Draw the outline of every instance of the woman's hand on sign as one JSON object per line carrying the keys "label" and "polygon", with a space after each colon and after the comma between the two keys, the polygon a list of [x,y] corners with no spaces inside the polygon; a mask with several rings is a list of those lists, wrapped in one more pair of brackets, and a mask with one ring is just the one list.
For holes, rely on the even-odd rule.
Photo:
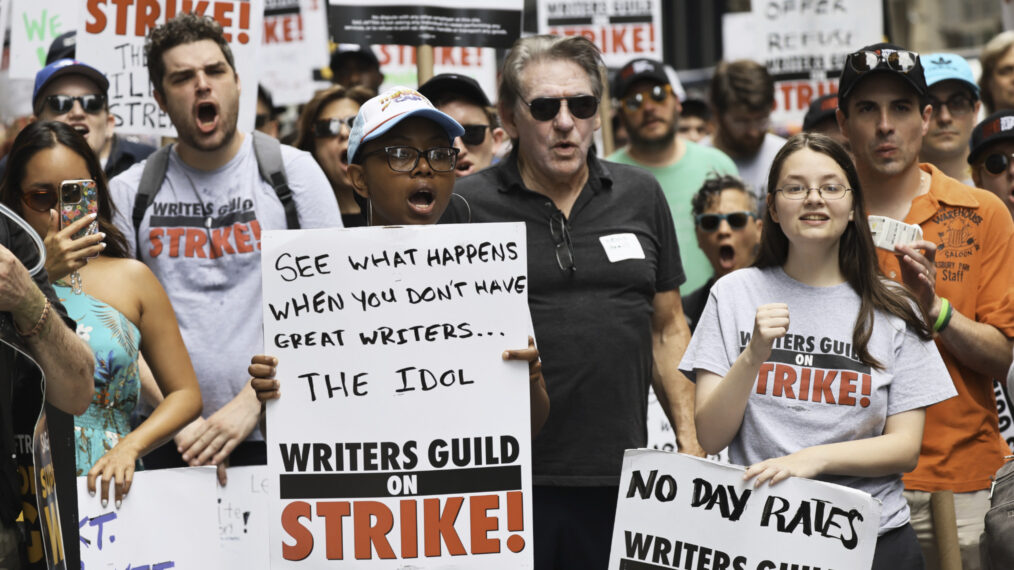
{"label": "woman's hand on sign", "polygon": [[531,432],[533,438],[538,433],[548,417],[549,411],[549,399],[542,373],[542,368],[538,350],[533,337],[529,336],[527,348],[523,349],[505,351],[502,356],[504,361],[515,360],[528,361],[529,377]]}
{"label": "woman's hand on sign", "polygon": [[90,494],[94,496],[98,482],[100,497],[103,508],[108,504],[110,482],[113,481],[115,507],[119,508],[123,499],[129,491],[134,473],[138,452],[128,440],[122,440],[99,459],[87,473],[87,486]]}
{"label": "woman's hand on sign", "polygon": [[790,477],[814,478],[823,472],[822,461],[808,448],[785,456],[766,460],[752,465],[746,470],[743,479],[748,480],[755,478],[754,487],[757,488],[769,481],[772,486]]}
{"label": "woman's hand on sign", "polygon": [[84,229],[95,220],[95,215],[89,215],[75,221],[63,229],[59,228],[59,216],[55,210],[50,210],[50,226],[44,241],[47,250],[46,269],[50,281],[56,281],[63,278],[87,264],[88,259],[101,253],[105,247],[104,241],[105,233],[99,232],[74,239],[73,234]]}
{"label": "woman's hand on sign", "polygon": [[274,378],[278,361],[276,357],[265,355],[254,355],[251,360],[251,364],[248,368],[248,372],[251,377],[251,385],[255,391],[259,401],[263,403],[280,397],[280,382]]}
{"label": "woman's hand on sign", "polygon": [[747,348],[754,357],[756,362],[763,362],[770,356],[775,339],[782,337],[786,334],[789,326],[789,311],[786,303],[771,303],[762,305],[757,310],[753,333]]}

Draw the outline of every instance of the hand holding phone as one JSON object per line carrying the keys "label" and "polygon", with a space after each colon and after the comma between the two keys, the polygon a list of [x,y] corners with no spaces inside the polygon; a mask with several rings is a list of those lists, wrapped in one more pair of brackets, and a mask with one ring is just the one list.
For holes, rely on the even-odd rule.
{"label": "hand holding phone", "polygon": [[[60,229],[64,228],[86,216],[97,213],[97,188],[94,180],[85,179],[63,181],[60,186],[59,197]],[[86,228],[74,233],[71,237],[75,240],[98,232],[98,223],[94,219]]]}

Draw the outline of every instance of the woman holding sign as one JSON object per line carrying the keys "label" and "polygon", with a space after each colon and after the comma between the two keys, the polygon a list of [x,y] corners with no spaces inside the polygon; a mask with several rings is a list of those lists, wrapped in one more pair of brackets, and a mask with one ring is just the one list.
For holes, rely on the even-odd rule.
{"label": "woman holding sign", "polygon": [[[367,101],[360,109],[351,132],[348,147],[348,176],[357,193],[367,200],[367,220],[370,225],[415,225],[436,223],[448,206],[454,184],[457,149],[453,147],[453,141],[464,129],[452,118],[434,108],[428,99],[412,89],[395,87]],[[548,416],[549,401],[534,340],[529,337],[529,347],[518,350],[508,350],[503,353],[503,360],[523,360],[529,362],[532,436],[538,432]],[[273,356],[259,355],[253,357],[249,372],[253,378],[252,385],[261,402],[279,397],[279,382],[273,378],[277,361]]]}
{"label": "woman holding sign", "polygon": [[[71,127],[59,122],[34,122],[20,132],[13,144],[5,177],[0,184],[0,199],[24,218],[43,237],[47,250],[46,268],[58,296],[78,325],[77,334],[88,341],[95,355],[95,395],[87,411],[75,420],[78,476],[87,474],[89,491],[95,492],[96,478],[100,479],[102,503],[109,501],[109,483],[115,480],[115,501],[118,506],[129,490],[138,458],[167,440],[199,414],[202,406],[199,387],[166,293],[146,265],[128,257],[126,239],[111,223],[112,208],[101,165],[83,137]],[[163,398],[147,420],[131,432],[129,418],[140,392],[140,352],[146,357]],[[69,224],[61,222],[75,206],[94,211]]]}
{"label": "woman holding sign", "polygon": [[909,509],[902,493],[901,473],[915,468],[921,446],[925,407],[955,395],[953,384],[932,340],[932,334],[913,297],[880,275],[856,169],[843,146],[824,135],[802,134],[789,139],[772,162],[759,256],[752,267],[734,272],[716,282],[680,368],[697,383],[696,422],[701,445],[711,454],[728,446],[731,461],[748,466],[743,479],[773,485],[791,476],[817,479],[867,491],[883,504],[873,568],[923,568],[922,554],[909,521]]}

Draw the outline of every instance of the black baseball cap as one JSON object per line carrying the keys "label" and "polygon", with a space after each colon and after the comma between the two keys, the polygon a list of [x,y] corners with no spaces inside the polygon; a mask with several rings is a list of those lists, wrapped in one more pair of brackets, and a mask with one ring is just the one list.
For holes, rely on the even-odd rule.
{"label": "black baseball cap", "polygon": [[449,92],[459,96],[480,106],[485,107],[491,106],[491,102],[479,84],[474,78],[464,75],[452,73],[447,73],[434,76],[420,86],[417,91],[432,102],[440,99],[442,95]]}
{"label": "black baseball cap", "polygon": [[809,131],[822,122],[835,116],[835,112],[838,106],[838,98],[837,93],[831,93],[812,100],[803,121],[803,131]]}
{"label": "black baseball cap", "polygon": [[[924,70],[918,54],[891,43],[877,43],[863,48],[847,56],[845,64],[839,82],[838,98],[843,105],[858,83],[864,78],[876,73],[890,73],[899,76],[915,89],[920,98],[928,97],[928,89]],[[859,71],[855,68],[858,64],[862,70],[862,65],[855,61],[863,53],[870,53],[880,56],[875,65],[866,71]],[[899,54],[895,64],[891,64],[888,60],[894,54]],[[914,55],[914,62],[908,59],[907,54]]]}
{"label": "black baseball cap", "polygon": [[64,33],[56,37],[51,44],[48,51],[46,59],[46,65],[50,64],[58,60],[67,59],[75,59],[76,51],[76,31],[72,30]]}
{"label": "black baseball cap", "polygon": [[663,63],[659,61],[645,58],[637,58],[627,63],[616,73],[612,87],[612,96],[616,99],[621,99],[632,84],[643,79],[653,81],[660,84],[671,84]]}
{"label": "black baseball cap", "polygon": [[989,145],[997,141],[1014,139],[1014,110],[1001,110],[989,116],[981,122],[973,129],[970,140],[970,153],[967,160],[969,164],[974,164],[984,152]]}

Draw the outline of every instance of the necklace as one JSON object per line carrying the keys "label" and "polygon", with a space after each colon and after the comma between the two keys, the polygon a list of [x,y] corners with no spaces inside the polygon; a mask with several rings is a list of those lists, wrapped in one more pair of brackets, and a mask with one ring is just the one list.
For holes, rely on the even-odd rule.
{"label": "necklace", "polygon": [[70,279],[71,287],[72,292],[76,294],[82,294],[83,290],[83,281],[79,272],[74,270],[70,275]]}

